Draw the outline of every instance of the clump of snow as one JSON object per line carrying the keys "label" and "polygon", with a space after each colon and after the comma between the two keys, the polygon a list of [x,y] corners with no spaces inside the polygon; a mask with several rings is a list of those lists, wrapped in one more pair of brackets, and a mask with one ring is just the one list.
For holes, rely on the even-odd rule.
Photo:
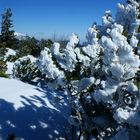
{"label": "clump of snow", "polygon": [[34,130],[37,128],[36,125],[30,125],[30,128]]}
{"label": "clump of snow", "polygon": [[47,48],[45,48],[41,53],[41,54],[38,65],[41,71],[42,71],[47,74],[48,77],[54,79],[58,77],[64,77],[64,73],[58,69],[55,65],[52,60],[52,56],[50,50]]}
{"label": "clump of snow", "polygon": [[39,122],[40,126],[45,129],[45,128],[49,128],[48,127],[47,123],[40,121]]}
{"label": "clump of snow", "polygon": [[71,46],[75,47],[79,42],[78,36],[73,33],[70,37],[69,41],[70,40],[68,43],[68,47],[69,45],[71,48]]}
{"label": "clump of snow", "polygon": [[138,40],[135,36],[132,36],[130,40],[130,45],[134,47],[137,47],[139,41]]}
{"label": "clump of snow", "polygon": [[132,4],[120,4],[119,2],[118,7],[118,8],[116,16],[116,19],[117,23],[121,24],[122,25],[127,29],[129,30],[127,31],[131,34],[135,34],[137,31],[140,24],[140,20],[138,19],[139,13],[138,9],[139,5],[139,3],[134,0],[130,0],[132,1],[128,1]]}
{"label": "clump of snow", "polygon": [[98,36],[97,38],[98,32],[96,28],[96,24],[93,24],[92,27],[91,26],[88,30],[88,32],[86,36],[86,37],[89,43],[87,46],[82,47],[82,51],[88,56],[94,59],[97,59],[99,56],[101,48],[98,42]]}
{"label": "clump of snow", "polygon": [[56,130],[54,130],[54,133],[57,135],[60,133]]}
{"label": "clump of snow", "polygon": [[76,54],[74,50],[79,41],[78,37],[74,34],[73,33],[70,37],[70,40],[66,46],[66,50],[65,48],[64,53],[62,56],[63,56],[63,63],[61,64],[62,68],[65,68],[63,69],[70,71],[71,72],[74,70],[75,66],[76,62],[77,64]]}
{"label": "clump of snow", "polygon": [[16,126],[9,120],[6,121],[6,122],[10,127],[15,128]]}
{"label": "clump of snow", "polygon": [[96,24],[93,24],[92,27],[89,28],[86,36],[87,40],[90,44],[97,44],[98,43],[98,39],[97,36],[98,32],[96,28]]}
{"label": "clump of snow", "polygon": [[[84,78],[79,81],[77,80],[78,81],[74,81],[72,82],[73,86],[74,88],[75,86],[76,91],[79,92],[83,90],[88,88],[89,87],[94,84],[95,80],[95,78],[93,77],[89,77],[91,78]],[[72,94],[74,94],[73,92]]]}
{"label": "clump of snow", "polygon": [[[13,68],[14,62],[11,62],[7,61],[6,63],[7,67],[6,74],[11,75],[13,74],[13,70],[12,72]],[[12,49],[8,48],[6,48],[7,50],[7,52],[6,52],[4,60],[6,61],[8,57],[12,56],[16,56],[16,51]]]}
{"label": "clump of snow", "polygon": [[7,67],[6,74],[11,75],[13,74],[13,69],[14,63],[12,62],[6,62]]}
{"label": "clump of snow", "polygon": [[106,11],[104,16],[102,18],[102,22],[103,26],[110,26],[113,21],[112,15],[110,10]]}
{"label": "clump of snow", "polygon": [[114,117],[117,121],[118,122],[120,123],[123,122],[127,121],[130,117],[134,116],[135,113],[131,111],[127,110],[129,109],[118,108],[116,111],[116,114],[115,112]]}
{"label": "clump of snow", "polygon": [[15,56],[16,55],[16,51],[12,49],[8,48],[7,49],[6,47],[7,51],[5,55],[5,60],[10,56]]}
{"label": "clump of snow", "polygon": [[119,79],[123,78],[124,72],[123,66],[119,64],[115,64],[113,62],[110,66],[110,72],[113,74],[111,75],[115,77],[115,78]]}

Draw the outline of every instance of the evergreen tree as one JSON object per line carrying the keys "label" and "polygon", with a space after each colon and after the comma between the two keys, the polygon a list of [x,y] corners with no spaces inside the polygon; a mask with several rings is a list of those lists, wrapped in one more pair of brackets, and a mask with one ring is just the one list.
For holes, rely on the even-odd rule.
{"label": "evergreen tree", "polygon": [[13,21],[11,20],[12,14],[12,12],[10,8],[9,8],[7,9],[6,9],[2,15],[1,30],[1,43],[5,46],[3,47],[14,48],[15,46],[15,41],[14,30],[11,30],[12,26],[13,28],[13,23],[12,23]]}
{"label": "evergreen tree", "polygon": [[24,40],[20,40],[19,45],[18,43],[19,47],[19,54],[18,54],[20,57],[28,55],[31,55],[36,57],[39,56],[39,55],[41,51],[41,47],[39,46],[39,42],[36,38],[32,37],[26,37],[26,39]]}

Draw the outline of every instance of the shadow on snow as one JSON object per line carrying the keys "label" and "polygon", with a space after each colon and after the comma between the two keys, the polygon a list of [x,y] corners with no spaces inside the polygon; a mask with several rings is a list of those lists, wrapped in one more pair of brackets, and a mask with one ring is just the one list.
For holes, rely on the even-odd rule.
{"label": "shadow on snow", "polygon": [[[58,139],[65,137],[65,131],[67,126],[69,125],[67,121],[67,118],[69,114],[69,109],[67,105],[66,96],[64,95],[59,95],[59,94],[63,94],[61,92],[55,93],[54,91],[54,93],[50,91],[45,91],[38,88],[36,88],[36,90],[40,90],[41,92],[45,93],[44,97],[40,97],[36,95],[29,98],[24,96],[20,96],[25,100],[21,103],[25,106],[17,110],[16,111],[13,105],[13,104],[6,101],[2,99],[0,99],[0,133],[1,137],[5,139],[9,133],[13,133],[17,136],[15,137],[23,138],[26,140],[41,140]],[[49,108],[46,104],[43,98],[47,98],[51,103],[58,111],[54,109]],[[37,107],[34,103],[35,101],[39,101],[40,102],[42,106],[41,107]],[[60,98],[62,99],[58,98],[59,97],[62,97]],[[8,94],[13,94],[11,93],[10,93]],[[58,95],[58,96],[57,98],[57,93]]]}

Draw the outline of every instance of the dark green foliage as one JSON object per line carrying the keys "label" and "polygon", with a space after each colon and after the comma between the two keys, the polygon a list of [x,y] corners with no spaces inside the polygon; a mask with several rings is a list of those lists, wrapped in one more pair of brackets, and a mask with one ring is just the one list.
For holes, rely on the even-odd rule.
{"label": "dark green foliage", "polygon": [[2,60],[0,60],[0,71],[6,71],[6,62]]}
{"label": "dark green foliage", "polygon": [[8,77],[5,73],[5,72],[7,68],[6,62],[2,60],[0,60],[0,77],[4,77],[7,78]]}
{"label": "dark green foliage", "polygon": [[138,33],[140,33],[140,25],[138,28]]}
{"label": "dark green foliage", "polygon": [[27,39],[21,40],[20,40],[18,45],[19,47],[19,51],[18,55],[20,55],[20,57],[28,55],[33,55],[34,57],[38,57],[39,56],[41,51],[43,47],[43,45],[39,46],[39,41],[33,37],[32,38],[30,37],[25,38]]}
{"label": "dark green foliage", "polygon": [[38,41],[38,45],[41,50],[44,50],[45,46],[46,47],[50,48],[51,47],[53,43],[51,39],[46,39],[48,40],[44,39],[41,39],[41,41]]}
{"label": "dark green foliage", "polygon": [[46,39],[42,39],[40,43],[41,50],[45,49],[43,48],[46,47],[50,48],[51,47],[53,43],[51,39],[45,40]]}
{"label": "dark green foliage", "polygon": [[37,66],[34,66],[36,65],[32,63],[29,58],[25,58],[27,59],[19,60],[17,62],[17,64],[16,62],[13,69],[13,73],[14,77],[18,78],[23,81],[25,82],[32,83],[35,78],[37,78],[41,77],[41,73]]}
{"label": "dark green foliage", "polygon": [[[39,41],[39,46],[41,50],[45,50],[43,49],[48,46],[48,44],[47,40],[43,39],[41,39],[40,43]],[[51,46],[51,45],[50,44],[50,46]]]}
{"label": "dark green foliage", "polygon": [[139,88],[137,89],[140,89],[140,70],[139,70],[136,75],[136,76],[134,80],[135,85]]}
{"label": "dark green foliage", "polygon": [[8,78],[8,75],[6,74],[2,71],[0,71],[0,77],[7,78]]}
{"label": "dark green foliage", "polygon": [[5,72],[7,68],[6,62],[4,60],[4,56],[6,52],[6,49],[2,47],[0,47],[0,77],[7,77],[7,74],[6,76]]}
{"label": "dark green foliage", "polygon": [[20,57],[18,55],[12,56],[14,55],[11,55],[7,57],[6,60],[6,61],[10,62],[14,62]]}
{"label": "dark green foliage", "polygon": [[127,39],[128,35],[128,29],[126,29],[123,31],[123,34]]}
{"label": "dark green foliage", "polygon": [[76,66],[74,71],[70,72],[69,71],[65,71],[65,75],[67,80],[69,81],[74,80],[79,80],[81,77],[82,76],[80,72],[81,70],[81,64],[79,61]]}
{"label": "dark green foliage", "polygon": [[11,21],[12,13],[12,12],[10,8],[9,8],[7,9],[6,9],[2,15],[1,30],[0,42],[2,43],[4,47],[11,48],[15,48],[16,44],[16,40],[14,34],[14,30],[11,30],[11,29],[13,26],[12,19]]}
{"label": "dark green foliage", "polygon": [[6,48],[2,46],[4,45],[0,44],[0,60],[3,60],[4,58],[4,56],[6,52]]}
{"label": "dark green foliage", "polygon": [[22,56],[31,55],[35,56],[38,55],[39,49],[37,45],[37,40],[34,38],[27,37],[25,40],[21,40],[19,43],[19,55]]}
{"label": "dark green foliage", "polygon": [[18,56],[20,57],[24,56],[31,55],[35,57],[38,57],[39,56],[41,51],[46,47],[50,47],[49,48],[51,47],[53,43],[50,39],[46,40],[45,39],[39,40],[35,39],[37,38],[31,37],[27,37],[23,40],[19,40],[18,47]]}

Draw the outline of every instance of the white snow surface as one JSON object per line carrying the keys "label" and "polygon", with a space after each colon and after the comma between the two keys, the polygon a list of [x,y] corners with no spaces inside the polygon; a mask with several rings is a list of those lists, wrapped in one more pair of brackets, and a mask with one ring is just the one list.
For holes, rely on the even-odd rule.
{"label": "white snow surface", "polygon": [[6,74],[11,75],[13,74],[13,69],[14,63],[12,62],[6,62],[7,67]]}
{"label": "white snow surface", "polygon": [[[44,95],[42,91],[41,93],[41,88],[40,91],[35,89],[37,88],[37,87],[30,85],[14,79],[10,79],[0,78],[0,86],[2,87],[0,91],[0,99],[3,99],[8,102],[13,103],[14,107],[16,110],[22,107],[24,107],[24,104],[28,104],[29,105],[28,101],[25,99],[30,99],[32,103],[33,104],[38,107],[45,106],[49,108],[54,109],[58,111],[49,101],[46,97],[45,99],[45,93]],[[45,103],[45,105],[42,105],[41,101],[35,99],[37,98],[34,97],[38,97],[37,96],[41,98]]]}
{"label": "white snow surface", "polygon": [[16,51],[12,50],[14,49],[6,48],[7,52],[6,52],[4,60],[5,60],[10,56],[15,56],[16,55]]}
{"label": "white snow surface", "polygon": [[[67,119],[69,115],[68,101],[67,101],[65,93],[57,91],[57,92],[52,91],[45,88],[45,89],[40,88],[36,86],[30,85],[17,80],[13,79],[0,78],[0,115],[1,113],[0,122],[0,137],[3,139],[1,140],[6,139],[7,135],[11,132],[15,134],[17,137],[17,139],[34,140],[41,140],[48,139],[46,140],[55,139],[64,139],[65,137],[65,128],[69,125]],[[57,96],[57,98],[61,97],[63,98],[58,101],[53,99],[56,98]]]}

